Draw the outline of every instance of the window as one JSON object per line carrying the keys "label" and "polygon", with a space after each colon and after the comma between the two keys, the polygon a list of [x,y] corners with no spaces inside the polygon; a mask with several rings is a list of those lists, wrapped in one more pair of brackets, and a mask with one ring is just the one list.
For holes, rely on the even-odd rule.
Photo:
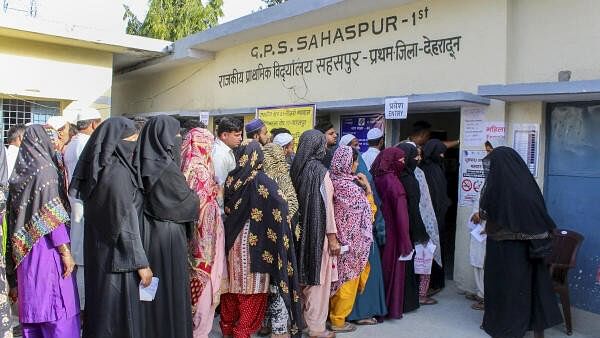
{"label": "window", "polygon": [[2,135],[4,144],[6,144],[7,138],[7,133],[10,127],[17,124],[22,124],[33,123],[42,124],[46,122],[49,117],[56,115],[60,115],[60,106],[58,101],[27,101],[16,99],[0,99],[0,105],[2,109]]}

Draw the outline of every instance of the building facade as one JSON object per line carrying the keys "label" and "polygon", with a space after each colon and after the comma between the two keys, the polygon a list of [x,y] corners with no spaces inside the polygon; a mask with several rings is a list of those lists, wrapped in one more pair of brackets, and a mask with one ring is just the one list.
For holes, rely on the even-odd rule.
{"label": "building facade", "polygon": [[[550,212],[560,227],[578,231],[586,237],[578,257],[578,265],[571,273],[571,298],[580,318],[596,318],[600,312],[600,232],[597,225],[600,213],[596,205],[600,197],[600,78],[598,38],[600,2],[590,0],[491,0],[423,1],[391,0],[369,1],[349,0],[303,1],[292,0],[282,5],[264,10],[175,42],[170,55],[120,73],[113,79],[113,113],[126,115],[167,113],[194,116],[203,111],[209,111],[212,118],[227,115],[252,116],[257,107],[315,103],[318,119],[328,119],[339,129],[347,116],[383,114],[386,97],[408,97],[408,120],[386,120],[386,142],[392,145],[405,138],[412,122],[423,119],[429,121],[439,137],[462,140],[460,148],[453,153],[448,161],[454,206],[450,217],[454,227],[450,247],[453,253],[448,262],[460,289],[474,290],[474,283],[468,257],[469,231],[466,225],[473,209],[467,197],[478,186],[464,181],[465,156],[484,150],[481,138],[492,138],[496,144],[520,147],[545,195]],[[597,321],[586,321],[595,330]]]}

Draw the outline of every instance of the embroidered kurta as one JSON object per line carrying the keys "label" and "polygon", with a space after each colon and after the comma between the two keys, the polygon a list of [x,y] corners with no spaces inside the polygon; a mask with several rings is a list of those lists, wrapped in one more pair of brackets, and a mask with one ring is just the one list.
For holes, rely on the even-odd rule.
{"label": "embroidered kurta", "polygon": [[50,322],[73,317],[79,313],[79,304],[74,274],[64,279],[62,275],[62,262],[57,247],[70,242],[66,225],[60,225],[55,230],[41,238],[34,244],[30,251],[23,259],[17,268],[19,320],[23,323],[37,323]]}

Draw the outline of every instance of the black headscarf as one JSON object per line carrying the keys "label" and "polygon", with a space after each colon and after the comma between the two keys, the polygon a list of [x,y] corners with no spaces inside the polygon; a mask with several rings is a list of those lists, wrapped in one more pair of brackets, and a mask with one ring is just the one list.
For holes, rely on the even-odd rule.
{"label": "black headscarf", "polygon": [[420,166],[424,173],[426,178],[430,193],[439,228],[444,229],[446,213],[451,204],[447,190],[447,181],[443,164],[443,157],[441,156],[447,149],[443,142],[437,139],[430,139],[425,145],[423,149],[423,159]]}
{"label": "black headscarf", "polygon": [[480,206],[482,216],[487,220],[486,227],[486,232],[491,235],[499,232],[530,235],[537,235],[550,232],[557,227],[547,211],[541,191],[525,162],[514,149],[507,147],[498,147],[483,159],[486,176],[486,181],[481,195]]}
{"label": "black headscarf", "polygon": [[58,136],[56,131],[49,127],[38,125],[32,125],[26,128],[13,173],[10,180],[9,201],[9,216],[8,220],[10,244],[8,248],[11,252],[14,264],[18,265],[40,238],[50,233],[62,224],[69,224],[70,207],[67,199],[62,159],[59,155],[57,149]]}
{"label": "black headscarf", "polygon": [[[105,227],[102,232],[107,242],[114,243],[118,238],[124,218],[128,216],[131,209],[133,190],[141,187],[137,174],[132,165],[132,157],[136,143],[122,140],[136,134],[135,122],[123,117],[112,117],[105,121],[94,131],[86,145],[75,168],[69,190],[69,195],[82,200],[85,204],[85,214],[87,218],[105,219]],[[129,177],[118,175],[110,175],[110,167],[118,161],[125,167],[129,169]]]}
{"label": "black headscarf", "polygon": [[[189,187],[185,178],[180,169],[180,138],[179,134],[180,128],[179,122],[173,116],[161,115],[151,118],[144,126],[139,136],[134,162],[134,167],[137,171],[142,183],[145,197],[144,210],[146,214],[156,219],[181,223],[186,223],[194,221],[198,218],[199,203],[197,194]],[[191,229],[187,229],[188,235],[192,234]]]}
{"label": "black headscarf", "polygon": [[299,285],[297,275],[297,266],[293,242],[294,236],[291,229],[291,216],[288,212],[288,205],[276,182],[265,174],[262,167],[264,158],[260,143],[256,141],[246,141],[239,147],[235,149],[236,168],[230,172],[225,184],[225,194],[224,199],[227,216],[225,220],[225,230],[226,252],[230,250],[247,221],[250,221],[250,232],[248,236],[250,252],[250,263],[251,271],[257,273],[266,273],[270,275],[272,284],[277,285],[290,315],[292,334],[300,334],[303,326],[299,296]]}
{"label": "black headscarf", "polygon": [[301,234],[298,250],[299,280],[303,285],[320,285],[320,278],[321,262],[326,229],[326,208],[320,191],[327,170],[321,161],[325,156],[326,139],[323,133],[315,129],[304,132],[300,137],[298,147],[291,169],[290,175],[298,196]]}
{"label": "black headscarf", "polygon": [[418,152],[417,147],[410,143],[404,142],[396,146],[405,152],[405,167],[400,176],[400,179],[405,189],[407,196],[409,219],[409,226],[410,236],[413,243],[426,243],[429,239],[420,211],[419,204],[421,195],[418,181],[415,176],[414,173],[418,163],[416,159]]}
{"label": "black headscarf", "polygon": [[160,115],[150,119],[144,126],[140,134],[136,155],[136,159],[134,165],[138,170],[145,188],[151,188],[161,175],[164,170],[173,162],[179,167],[179,162],[175,162],[180,156],[180,147],[177,147],[177,136],[180,130],[180,124],[175,118],[165,115]]}

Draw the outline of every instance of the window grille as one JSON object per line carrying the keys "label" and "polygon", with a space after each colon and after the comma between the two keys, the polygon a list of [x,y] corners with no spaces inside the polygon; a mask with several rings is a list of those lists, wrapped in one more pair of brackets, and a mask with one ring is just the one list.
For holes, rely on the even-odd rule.
{"label": "window grille", "polygon": [[24,124],[31,123],[44,124],[50,116],[60,115],[60,106],[58,101],[27,101],[16,99],[0,99],[0,105],[2,109],[2,133],[4,145],[6,144],[7,138],[7,133],[10,127],[17,124]]}

